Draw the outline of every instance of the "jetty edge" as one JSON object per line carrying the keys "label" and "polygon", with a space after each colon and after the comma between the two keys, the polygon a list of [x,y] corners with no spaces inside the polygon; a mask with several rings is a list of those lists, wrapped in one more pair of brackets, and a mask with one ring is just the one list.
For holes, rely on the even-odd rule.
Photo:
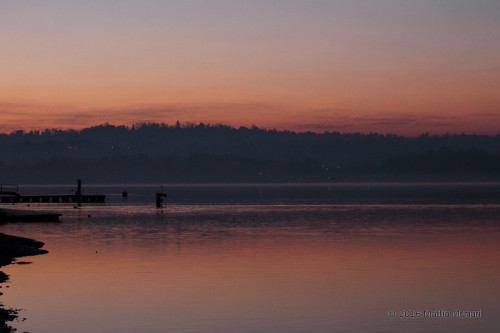
{"label": "jetty edge", "polygon": [[[0,267],[8,265],[15,262],[16,258],[37,255],[48,253],[48,251],[41,249],[44,245],[44,243],[28,238],[9,235],[0,232]],[[8,323],[18,318],[18,310],[5,308],[1,302],[0,305],[0,333],[7,333],[16,332],[16,329],[7,324]],[[4,283],[9,279],[8,275],[1,271],[0,272],[0,283]]]}
{"label": "jetty edge", "polygon": [[0,223],[19,222],[59,222],[59,218],[62,214],[51,212],[39,211],[35,211],[20,209],[10,209],[0,208]]}
{"label": "jetty edge", "polygon": [[97,194],[83,194],[82,179],[77,179],[77,189],[74,194],[52,194],[30,195],[24,195],[19,193],[19,184],[0,184],[0,203],[9,203],[11,204],[20,203],[73,203],[80,207],[84,203],[105,203],[106,196]]}

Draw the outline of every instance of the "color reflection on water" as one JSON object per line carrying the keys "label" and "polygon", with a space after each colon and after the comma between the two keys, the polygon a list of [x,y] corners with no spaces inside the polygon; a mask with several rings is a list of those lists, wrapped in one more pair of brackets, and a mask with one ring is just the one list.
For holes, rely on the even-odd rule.
{"label": "color reflection on water", "polygon": [[[61,224],[13,224],[2,226],[0,231],[45,241],[50,254],[31,258],[32,266],[13,265],[4,268],[12,277],[11,287],[2,298],[4,304],[25,309],[26,322],[16,324],[20,329],[32,332],[347,332],[455,331],[460,332],[490,331],[500,325],[498,300],[500,296],[500,252],[498,216],[499,205],[308,205],[252,205],[222,204],[170,205],[161,213],[149,205],[139,204],[114,204],[84,207],[78,211],[66,206],[55,207],[65,215]],[[390,310],[481,310],[481,318],[405,318],[388,316]],[[29,209],[47,209],[42,206]]]}

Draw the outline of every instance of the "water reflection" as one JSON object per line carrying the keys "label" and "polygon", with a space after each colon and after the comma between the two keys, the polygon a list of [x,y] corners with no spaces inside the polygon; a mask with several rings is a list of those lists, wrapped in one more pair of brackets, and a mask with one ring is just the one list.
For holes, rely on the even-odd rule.
{"label": "water reflection", "polygon": [[[162,213],[147,205],[138,203],[83,207],[80,211],[62,206],[65,221],[60,224],[3,225],[2,231],[43,240],[51,253],[34,259],[28,270],[12,266],[6,267],[15,280],[4,302],[29,309],[29,319],[18,327],[35,332],[118,332],[330,332],[334,331],[353,332],[449,331],[466,332],[490,331],[500,323],[495,314],[500,310],[497,301],[500,295],[500,254],[498,217],[500,205],[350,205],[312,204],[291,205],[221,204],[172,204]],[[389,317],[388,310],[482,310],[482,317],[475,319],[450,319]]]}

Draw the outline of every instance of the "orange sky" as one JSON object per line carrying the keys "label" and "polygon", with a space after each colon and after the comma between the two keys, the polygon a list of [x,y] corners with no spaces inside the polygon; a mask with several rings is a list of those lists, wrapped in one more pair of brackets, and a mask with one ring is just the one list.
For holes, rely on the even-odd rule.
{"label": "orange sky", "polygon": [[491,0],[467,1],[444,0],[438,3],[432,1],[381,0],[376,2],[328,1],[251,2],[215,0],[209,3],[191,0],[182,3],[146,2],[130,0],[95,3],[50,0],[42,3],[12,2],[0,4],[0,41],[2,45],[0,69],[0,131],[7,132],[17,129],[41,129],[49,127],[78,128],[104,123],[127,124],[146,121],[163,122],[203,122],[297,130],[394,133],[408,135],[458,132],[496,134],[500,118],[500,3]]}

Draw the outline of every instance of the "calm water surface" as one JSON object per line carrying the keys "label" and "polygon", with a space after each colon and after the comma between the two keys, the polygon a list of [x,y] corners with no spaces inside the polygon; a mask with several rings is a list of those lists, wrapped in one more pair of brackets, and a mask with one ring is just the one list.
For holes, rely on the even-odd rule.
{"label": "calm water surface", "polygon": [[[87,193],[107,193],[107,205],[85,205],[80,209],[74,209],[71,204],[14,206],[18,209],[51,210],[63,213],[62,223],[11,224],[0,226],[0,231],[44,241],[50,254],[26,258],[34,264],[6,266],[3,270],[12,277],[1,299],[6,306],[24,309],[20,315],[27,321],[15,323],[19,331],[40,332],[400,332],[491,332],[500,326],[500,199],[500,186],[495,184],[373,185],[334,187],[328,185],[304,186],[165,186],[169,204],[161,210],[154,208],[154,193],[161,188],[153,186],[87,186]],[[22,187],[23,193],[69,193],[74,188],[62,187]],[[454,315],[454,311],[475,311],[481,318],[466,318]],[[120,196],[122,189],[130,192],[127,200]]]}

